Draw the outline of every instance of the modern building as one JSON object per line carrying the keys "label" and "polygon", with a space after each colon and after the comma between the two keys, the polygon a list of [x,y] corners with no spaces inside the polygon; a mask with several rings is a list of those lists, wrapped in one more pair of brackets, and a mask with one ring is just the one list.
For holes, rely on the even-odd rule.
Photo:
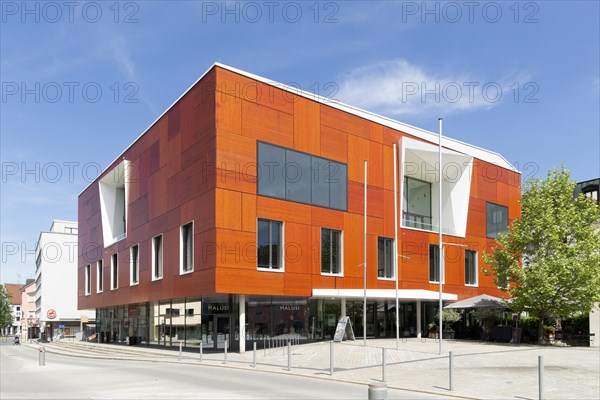
{"label": "modern building", "polygon": [[82,330],[81,325],[95,319],[95,310],[77,310],[77,222],[55,220],[48,231],[41,231],[36,249],[35,298],[35,318],[39,323],[39,332],[43,339],[50,339],[59,335],[74,336]]}
{"label": "modern building", "polygon": [[20,335],[21,331],[21,321],[22,317],[21,302],[21,294],[20,289],[22,285],[20,284],[5,283],[4,286],[9,296],[10,300],[10,305],[13,318],[12,324],[9,324],[1,328],[5,336],[9,336]]}
{"label": "modern building", "polygon": [[[577,196],[583,193],[587,197],[594,199],[600,205],[600,178],[584,181],[576,183],[574,192],[574,196]],[[589,314],[589,323],[590,333],[594,339],[590,341],[590,345],[594,347],[600,347],[600,303],[596,303],[595,307]],[[598,221],[598,227],[600,230],[600,221]]]}
{"label": "modern building", "polygon": [[[247,340],[294,335],[304,341],[330,339],[340,315],[348,315],[358,337],[365,326],[368,337],[396,337],[396,312],[401,336],[423,335],[437,310],[439,279],[443,282],[443,300],[448,302],[483,294],[503,296],[492,277],[482,273],[483,253],[520,213],[520,174],[501,155],[449,138],[443,138],[442,193],[443,271],[440,278],[438,260],[439,200],[438,135],[433,133],[220,64],[215,64],[139,137],[79,196],[79,232],[78,295],[80,308],[96,308],[98,340],[122,342],[127,338],[150,345],[198,347],[221,349],[226,345],[244,352]],[[398,273],[395,267],[394,193],[398,193]],[[367,300],[366,321],[362,319],[364,296]],[[400,304],[396,310],[396,277]],[[394,144],[398,147],[398,161],[394,161]],[[365,182],[368,186],[365,223]],[[363,246],[366,231],[366,266]]]}
{"label": "modern building", "polygon": [[35,294],[36,288],[35,283],[35,279],[27,279],[25,285],[21,286],[20,290],[21,294],[21,311],[22,315],[21,324],[21,336],[22,340],[37,338],[39,337],[39,322],[36,317],[36,309]]}

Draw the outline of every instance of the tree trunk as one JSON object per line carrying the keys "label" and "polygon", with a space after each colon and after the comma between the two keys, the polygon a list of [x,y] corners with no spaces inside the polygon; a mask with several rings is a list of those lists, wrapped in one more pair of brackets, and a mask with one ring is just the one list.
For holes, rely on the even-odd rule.
{"label": "tree trunk", "polygon": [[538,326],[538,343],[543,344],[545,344],[544,337],[544,320],[543,316],[541,316],[539,317]]}

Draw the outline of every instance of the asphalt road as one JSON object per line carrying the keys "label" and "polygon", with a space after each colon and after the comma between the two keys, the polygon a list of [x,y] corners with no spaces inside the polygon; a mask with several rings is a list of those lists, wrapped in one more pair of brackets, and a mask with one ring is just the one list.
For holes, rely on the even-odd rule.
{"label": "asphalt road", "polygon": [[[26,346],[14,346],[10,343],[0,343],[0,399],[8,399],[181,399],[367,399],[368,394],[367,385],[354,384],[264,372],[195,365],[183,365],[154,362],[103,360],[72,357],[46,353],[46,366],[38,366],[38,352]],[[415,392],[388,390],[388,399],[432,399],[436,396]]]}

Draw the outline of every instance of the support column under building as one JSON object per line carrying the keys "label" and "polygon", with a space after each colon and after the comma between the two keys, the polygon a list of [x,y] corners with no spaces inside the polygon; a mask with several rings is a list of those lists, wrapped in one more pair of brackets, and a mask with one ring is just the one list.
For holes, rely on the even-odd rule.
{"label": "support column under building", "polygon": [[239,295],[239,350],[240,354],[244,354],[245,352],[246,322],[245,299],[245,295]]}
{"label": "support column under building", "polygon": [[346,316],[346,298],[341,298],[341,317],[342,317]]}
{"label": "support column under building", "polygon": [[417,321],[416,322],[417,338],[421,339],[422,334],[421,319],[421,301],[417,299],[416,304],[416,317]]}

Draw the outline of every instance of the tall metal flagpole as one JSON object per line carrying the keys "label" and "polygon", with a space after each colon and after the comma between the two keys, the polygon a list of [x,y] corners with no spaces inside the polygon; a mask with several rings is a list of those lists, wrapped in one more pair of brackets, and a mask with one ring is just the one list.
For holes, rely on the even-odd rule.
{"label": "tall metal flagpole", "polygon": [[364,274],[363,278],[364,282],[364,292],[363,315],[363,345],[367,346],[366,345],[366,326],[367,304],[367,238],[367,160],[364,160],[364,230],[363,249],[364,257],[363,262]]}
{"label": "tall metal flagpole", "polygon": [[441,355],[443,346],[442,344],[443,340],[443,335],[442,326],[443,321],[442,314],[443,306],[442,297],[443,265],[443,253],[442,230],[442,170],[443,172],[442,163],[442,118],[438,118],[439,126],[439,198],[439,246],[438,250],[439,260],[438,259],[439,267],[439,274],[438,278],[439,284],[439,322],[438,326],[439,346],[439,355]]}
{"label": "tall metal flagpole", "polygon": [[394,158],[393,162],[394,172],[393,174],[394,178],[394,236],[394,258],[395,290],[395,311],[396,335],[396,345],[397,351],[399,348],[399,316],[398,281],[398,275],[399,270],[398,265],[398,210],[397,201],[398,203],[397,194],[397,147],[395,142],[393,146],[394,154]]}

